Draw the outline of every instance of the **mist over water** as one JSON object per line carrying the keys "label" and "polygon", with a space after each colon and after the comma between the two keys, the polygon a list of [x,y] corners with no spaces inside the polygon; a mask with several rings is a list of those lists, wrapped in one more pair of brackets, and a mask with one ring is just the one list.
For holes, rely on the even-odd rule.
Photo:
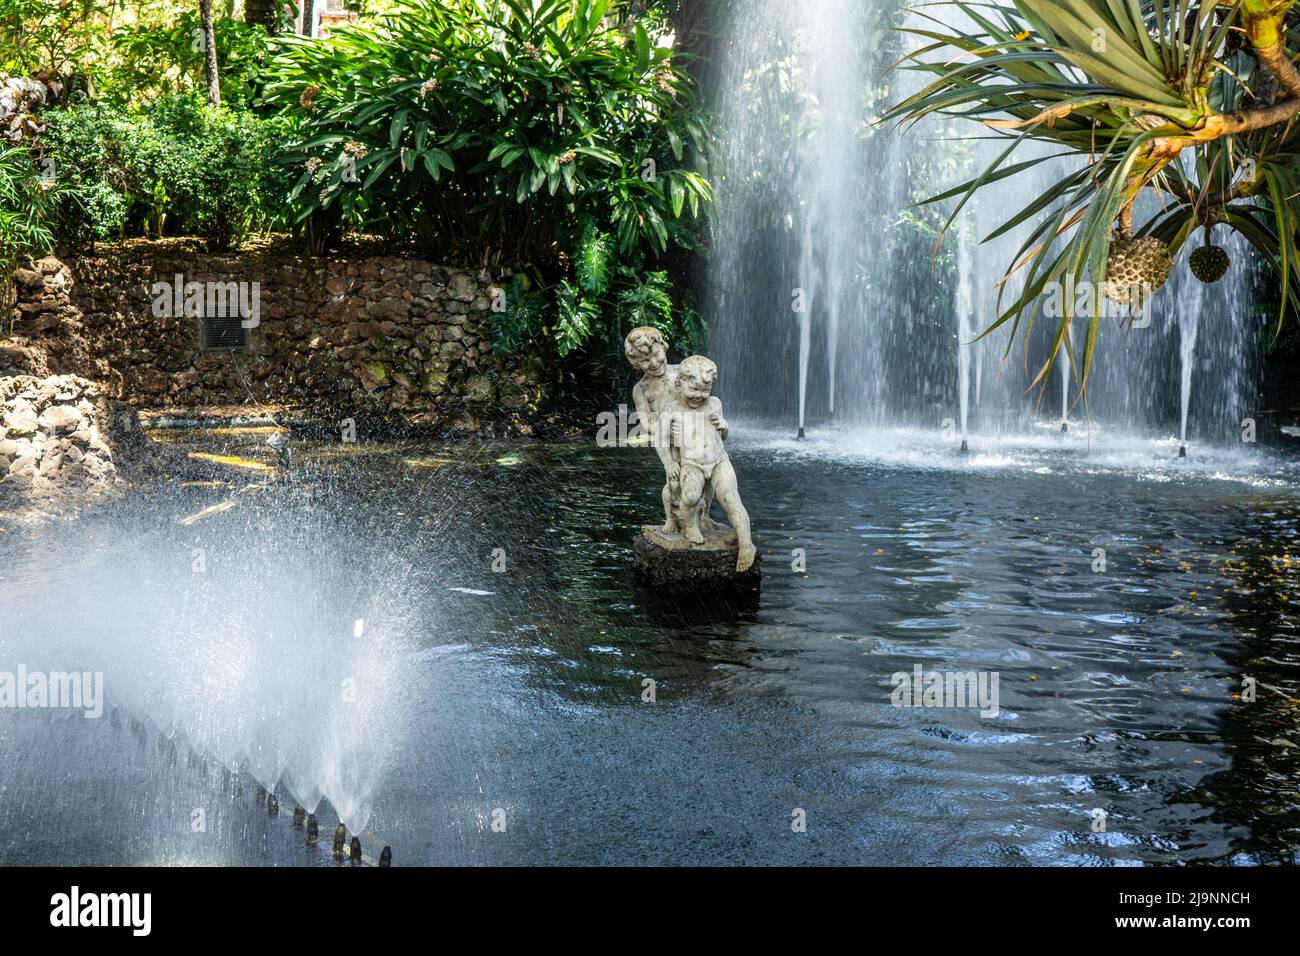
{"label": "mist over water", "polygon": [[311,813],[326,798],[352,833],[366,829],[372,794],[407,744],[406,729],[419,692],[407,678],[417,615],[408,554],[399,542],[384,552],[350,526],[346,503],[302,489],[279,488],[272,507],[248,493],[234,514],[183,527],[169,513],[104,522],[94,521],[42,533],[23,561],[13,562],[0,585],[0,606],[5,609],[0,658],[42,671],[103,672],[107,714],[142,723],[150,736],[175,741],[183,764],[188,752],[270,791],[279,785],[287,814],[295,801]]}

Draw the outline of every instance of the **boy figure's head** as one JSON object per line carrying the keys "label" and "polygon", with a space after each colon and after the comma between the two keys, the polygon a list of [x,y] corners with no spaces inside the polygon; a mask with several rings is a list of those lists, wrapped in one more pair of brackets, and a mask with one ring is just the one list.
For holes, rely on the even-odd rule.
{"label": "boy figure's head", "polygon": [[676,382],[676,388],[681,401],[690,408],[699,408],[710,398],[712,388],[717,376],[717,365],[705,356],[694,355],[688,357],[679,365]]}
{"label": "boy figure's head", "polygon": [[638,327],[631,330],[625,338],[625,356],[633,367],[645,374],[654,377],[662,376],[667,368],[667,353],[666,344],[659,330],[653,327]]}

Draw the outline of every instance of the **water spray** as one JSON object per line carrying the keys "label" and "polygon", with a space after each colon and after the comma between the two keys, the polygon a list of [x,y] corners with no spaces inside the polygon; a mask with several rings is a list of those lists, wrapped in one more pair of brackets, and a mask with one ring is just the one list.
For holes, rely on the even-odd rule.
{"label": "water spray", "polygon": [[351,865],[355,866],[360,864],[362,859],[362,851],[360,842],[358,837],[354,835],[351,840],[350,845],[350,861]]}

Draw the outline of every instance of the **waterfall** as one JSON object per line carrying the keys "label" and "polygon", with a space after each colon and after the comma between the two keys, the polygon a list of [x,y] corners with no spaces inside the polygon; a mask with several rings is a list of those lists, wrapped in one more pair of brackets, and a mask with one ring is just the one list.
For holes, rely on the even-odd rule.
{"label": "waterfall", "polygon": [[[709,97],[720,119],[721,148],[714,171],[718,207],[705,294],[711,333],[710,351],[721,362],[720,394],[734,412],[782,426],[938,426],[958,411],[962,432],[1023,434],[1035,420],[1054,419],[1055,407],[1029,382],[1050,353],[1056,328],[1039,315],[1029,336],[1005,328],[976,339],[996,319],[997,286],[1028,228],[1024,225],[991,243],[979,242],[1078,159],[1050,162],[983,188],[936,248],[936,210],[913,202],[971,177],[1006,145],[983,137],[969,122],[935,119],[907,128],[874,124],[881,112],[916,87],[918,77],[887,68],[918,41],[884,29],[908,17],[898,0],[733,0],[724,16]],[[1227,277],[1204,290],[1203,304],[1191,305],[1197,282],[1182,263],[1156,301],[1149,326],[1131,327],[1104,316],[1088,384],[1088,405],[1076,404],[1077,380],[1063,351],[1059,357],[1061,421],[1073,410],[1088,426],[1159,438],[1191,427],[1221,442],[1236,432],[1255,385],[1249,251],[1220,232],[1235,262]],[[1198,353],[1180,365],[1180,330],[1186,308],[1200,308]],[[1191,374],[1193,358],[1202,367],[1195,402],[1179,404],[1181,376]],[[926,13],[953,22],[963,15],[953,6],[929,6]],[[1012,300],[1024,277],[1017,273],[1004,281],[1004,302]]]}

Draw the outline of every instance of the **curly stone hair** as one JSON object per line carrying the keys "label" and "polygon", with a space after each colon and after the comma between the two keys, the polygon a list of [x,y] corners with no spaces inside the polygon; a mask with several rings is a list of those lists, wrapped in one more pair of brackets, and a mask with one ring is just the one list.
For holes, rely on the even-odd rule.
{"label": "curly stone hair", "polygon": [[693,355],[684,359],[678,367],[678,381],[688,378],[698,378],[701,382],[711,385],[716,381],[718,369],[715,363],[707,357],[699,355]]}
{"label": "curly stone hair", "polygon": [[634,354],[643,353],[648,353],[652,347],[656,344],[666,347],[666,343],[660,331],[656,327],[643,326],[632,329],[625,338],[625,355],[630,359]]}

